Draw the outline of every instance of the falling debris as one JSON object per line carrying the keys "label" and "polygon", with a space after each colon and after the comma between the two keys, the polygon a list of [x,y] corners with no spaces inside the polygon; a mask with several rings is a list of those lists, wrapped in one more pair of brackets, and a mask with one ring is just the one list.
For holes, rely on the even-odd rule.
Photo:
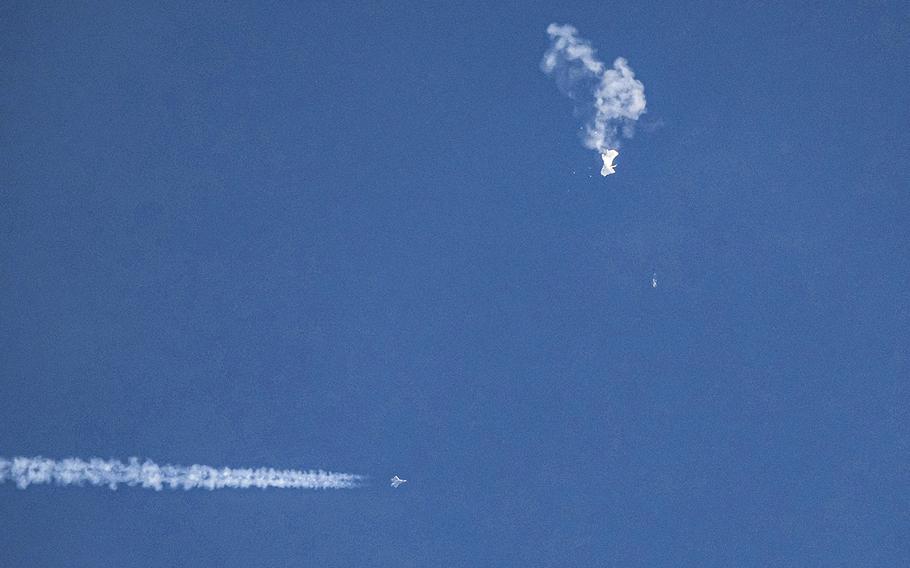
{"label": "falling debris", "polygon": [[613,161],[619,153],[615,150],[611,149],[602,154],[603,166],[601,170],[601,175],[605,177],[605,176],[610,175],[615,173],[615,164],[613,164]]}

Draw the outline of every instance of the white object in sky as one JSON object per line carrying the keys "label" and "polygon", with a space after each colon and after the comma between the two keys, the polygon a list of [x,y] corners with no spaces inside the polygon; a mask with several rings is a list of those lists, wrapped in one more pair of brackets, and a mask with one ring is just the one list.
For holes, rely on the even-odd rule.
{"label": "white object in sky", "polygon": [[400,486],[402,484],[407,482],[407,480],[405,479],[401,479],[396,475],[390,480],[391,482],[391,486],[396,488]]}
{"label": "white object in sky", "polygon": [[615,166],[612,161],[619,155],[618,151],[611,149],[602,154],[603,164],[604,164],[601,171],[601,175],[604,176],[610,175],[615,173]]}
{"label": "white object in sky", "polygon": [[651,285],[652,288],[656,288],[658,284],[656,276],[656,273],[652,274]]}

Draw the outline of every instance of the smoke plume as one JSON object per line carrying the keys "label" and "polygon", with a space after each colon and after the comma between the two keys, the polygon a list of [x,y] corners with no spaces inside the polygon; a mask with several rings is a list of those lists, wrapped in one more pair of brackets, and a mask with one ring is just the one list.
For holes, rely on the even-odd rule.
{"label": "smoke plume", "polygon": [[576,109],[585,119],[583,142],[586,147],[596,150],[603,155],[620,147],[620,139],[633,136],[635,122],[647,110],[643,84],[635,78],[634,73],[624,58],[618,57],[613,63],[612,68],[608,68],[596,57],[596,53],[588,41],[577,36],[577,29],[570,25],[560,25],[553,23],[546,29],[550,37],[550,46],[544,55],[541,65],[541,70],[555,78],[558,88],[565,94],[576,101]]}
{"label": "smoke plume", "polygon": [[139,486],[159,491],[163,488],[173,489],[270,488],[335,489],[358,487],[362,477],[358,475],[317,471],[279,470],[268,468],[247,469],[217,468],[201,465],[182,466],[172,465],[159,465],[149,460],[141,462],[136,458],[130,458],[127,464],[117,460],[104,460],[94,457],[87,461],[76,458],[53,460],[40,457],[16,457],[9,459],[0,457],[0,483],[12,481],[22,490],[33,484],[81,485],[106,486],[115,490],[118,485]]}

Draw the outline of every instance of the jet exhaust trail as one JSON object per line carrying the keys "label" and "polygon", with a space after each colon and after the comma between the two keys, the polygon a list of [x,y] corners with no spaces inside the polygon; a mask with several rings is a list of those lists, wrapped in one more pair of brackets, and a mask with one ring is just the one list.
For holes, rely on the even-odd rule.
{"label": "jet exhaust trail", "polygon": [[117,460],[67,458],[58,461],[41,457],[14,457],[10,459],[0,457],[0,483],[14,482],[18,488],[24,489],[33,484],[82,485],[107,486],[114,491],[121,484],[153,489],[159,491],[164,488],[175,489],[268,488],[333,489],[355,488],[360,486],[362,476],[352,474],[317,471],[279,470],[271,468],[217,468],[201,465],[159,465],[149,460],[140,463],[139,458],[130,458],[127,463]]}
{"label": "jet exhaust trail", "polygon": [[547,32],[550,37],[550,45],[541,62],[542,72],[555,77],[558,89],[577,102],[577,112],[586,118],[583,140],[585,147],[599,151],[605,163],[601,173],[604,176],[614,174],[609,153],[618,149],[620,139],[633,137],[635,121],[647,110],[643,84],[635,77],[625,58],[618,57],[610,68],[596,58],[594,49],[588,41],[577,36],[577,29],[570,25],[553,24],[548,25]]}

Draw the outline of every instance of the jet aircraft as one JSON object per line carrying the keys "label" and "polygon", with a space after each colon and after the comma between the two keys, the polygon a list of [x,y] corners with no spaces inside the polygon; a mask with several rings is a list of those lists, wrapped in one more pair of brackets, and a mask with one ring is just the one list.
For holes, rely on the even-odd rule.
{"label": "jet aircraft", "polygon": [[396,475],[390,480],[391,482],[391,486],[396,488],[400,486],[402,484],[407,482],[407,480],[405,479],[401,479]]}

